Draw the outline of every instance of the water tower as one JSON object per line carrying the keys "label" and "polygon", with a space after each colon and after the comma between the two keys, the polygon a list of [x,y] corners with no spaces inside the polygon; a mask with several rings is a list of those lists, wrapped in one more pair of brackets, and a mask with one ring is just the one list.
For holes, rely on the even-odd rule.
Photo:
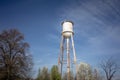
{"label": "water tower", "polygon": [[76,70],[75,73],[76,71],[76,75],[77,77],[77,67],[76,58],[76,54],[74,45],[73,34],[74,36],[73,27],[73,22],[71,21],[65,21],[63,22],[62,23],[62,32],[60,46],[60,54],[58,60],[59,69],[61,74],[61,78],[62,77],[63,69],[63,65],[66,64],[67,72],[67,80],[70,80],[70,76],[71,64],[74,64],[76,69],[73,70]]}

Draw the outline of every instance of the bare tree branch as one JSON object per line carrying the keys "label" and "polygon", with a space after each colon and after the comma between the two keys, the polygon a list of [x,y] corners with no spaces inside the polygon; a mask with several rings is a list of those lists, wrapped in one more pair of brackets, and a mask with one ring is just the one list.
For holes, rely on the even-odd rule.
{"label": "bare tree branch", "polygon": [[100,67],[102,68],[106,75],[107,80],[112,80],[112,79],[117,71],[119,70],[118,65],[112,58],[109,58],[106,62],[105,59],[102,63],[101,61]]}

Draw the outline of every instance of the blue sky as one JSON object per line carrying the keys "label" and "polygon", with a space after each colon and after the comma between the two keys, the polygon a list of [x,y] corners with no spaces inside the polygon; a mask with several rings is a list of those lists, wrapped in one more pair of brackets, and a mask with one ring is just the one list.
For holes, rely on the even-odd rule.
{"label": "blue sky", "polygon": [[54,64],[57,64],[58,56],[58,55],[60,51],[60,40],[62,27],[61,26],[61,22],[65,20],[70,20],[74,22],[74,33],[75,31],[74,40],[75,46],[78,63],[83,62],[89,63],[93,66],[98,67],[98,63],[104,58],[110,57],[112,56],[117,60],[119,60],[120,54],[120,1],[118,0],[0,0],[0,31],[4,30],[5,29],[16,28],[20,30],[24,35],[25,37],[25,41],[27,41],[30,45],[30,51],[33,56],[34,64],[34,70],[37,71],[39,67],[47,66],[50,67]]}

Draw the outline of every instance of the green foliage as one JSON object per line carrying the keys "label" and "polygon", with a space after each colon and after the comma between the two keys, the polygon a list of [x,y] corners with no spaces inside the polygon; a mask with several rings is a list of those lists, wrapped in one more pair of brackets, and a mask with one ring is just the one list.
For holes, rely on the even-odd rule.
{"label": "green foliage", "polygon": [[58,67],[57,65],[54,65],[51,70],[51,80],[61,80],[61,77],[59,72]]}
{"label": "green foliage", "polygon": [[35,80],[40,80],[41,76],[41,70],[40,68],[38,72],[37,79]]}
{"label": "green foliage", "polygon": [[61,80],[61,78],[60,74],[58,70],[58,67],[55,65],[51,68],[51,72],[49,72],[47,67],[43,67],[42,69],[39,69],[38,74],[36,80]]}
{"label": "green foliage", "polygon": [[42,71],[40,68],[39,70],[37,78],[37,80],[50,80],[50,75],[48,71],[48,68],[47,67],[43,67]]}

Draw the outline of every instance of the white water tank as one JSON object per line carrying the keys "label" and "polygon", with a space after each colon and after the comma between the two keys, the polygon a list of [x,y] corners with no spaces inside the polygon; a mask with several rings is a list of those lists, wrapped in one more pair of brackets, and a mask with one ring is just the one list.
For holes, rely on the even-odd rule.
{"label": "white water tank", "polygon": [[62,35],[66,38],[72,37],[70,36],[73,35],[73,22],[71,21],[66,21],[62,22]]}

